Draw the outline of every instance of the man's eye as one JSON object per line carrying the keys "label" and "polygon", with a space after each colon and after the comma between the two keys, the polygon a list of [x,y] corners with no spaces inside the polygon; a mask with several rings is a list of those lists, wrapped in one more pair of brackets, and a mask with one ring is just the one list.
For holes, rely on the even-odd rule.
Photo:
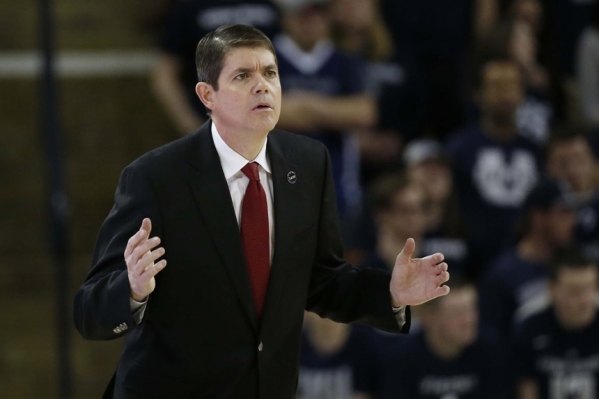
{"label": "man's eye", "polygon": [[247,78],[247,73],[242,73],[244,74],[237,75],[235,78],[235,79],[240,80],[245,80],[243,79]]}
{"label": "man's eye", "polygon": [[277,75],[276,71],[270,70],[272,71],[267,71],[267,76],[271,78],[273,78],[277,76]]}

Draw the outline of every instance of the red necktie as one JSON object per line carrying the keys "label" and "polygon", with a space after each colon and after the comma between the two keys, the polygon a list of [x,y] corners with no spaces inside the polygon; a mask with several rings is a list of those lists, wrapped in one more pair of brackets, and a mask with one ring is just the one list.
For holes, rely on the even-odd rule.
{"label": "red necktie", "polygon": [[270,265],[270,245],[268,211],[265,192],[260,182],[258,164],[254,162],[246,165],[241,170],[250,180],[243,199],[241,217],[241,236],[251,284],[254,304],[257,316],[261,318],[263,306],[266,295],[269,277]]}

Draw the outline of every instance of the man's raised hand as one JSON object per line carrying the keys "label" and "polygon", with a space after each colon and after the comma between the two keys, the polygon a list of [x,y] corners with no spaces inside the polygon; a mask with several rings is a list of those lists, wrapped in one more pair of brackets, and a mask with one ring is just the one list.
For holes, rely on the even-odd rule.
{"label": "man's raised hand", "polygon": [[412,259],[412,255],[415,249],[415,241],[410,237],[406,242],[405,246],[397,257],[392,274],[390,289],[392,300],[392,306],[397,307],[407,305],[418,305],[443,295],[447,295],[450,290],[448,286],[441,285],[449,280],[448,266],[444,261],[444,256],[439,253],[422,258]]}
{"label": "man's raised hand", "polygon": [[142,222],[140,230],[133,236],[129,240],[124,255],[127,267],[131,291],[131,298],[139,302],[144,301],[149,294],[156,288],[155,275],[165,268],[167,262],[164,259],[155,263],[157,259],[164,255],[165,251],[162,247],[156,248],[160,243],[160,238],[157,237],[149,238],[151,230],[151,222],[149,218],[145,218]]}

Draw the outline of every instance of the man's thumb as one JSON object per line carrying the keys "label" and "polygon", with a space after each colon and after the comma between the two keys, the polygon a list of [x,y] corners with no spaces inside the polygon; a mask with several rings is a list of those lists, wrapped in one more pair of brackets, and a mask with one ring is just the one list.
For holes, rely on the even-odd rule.
{"label": "man's thumb", "polygon": [[409,261],[415,249],[415,242],[413,238],[408,238],[402,250],[399,255],[400,259],[405,262],[405,261]]}

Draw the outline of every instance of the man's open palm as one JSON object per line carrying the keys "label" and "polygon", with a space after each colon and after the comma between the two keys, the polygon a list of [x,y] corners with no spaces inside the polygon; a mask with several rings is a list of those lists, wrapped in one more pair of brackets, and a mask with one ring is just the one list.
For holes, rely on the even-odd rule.
{"label": "man's open palm", "polygon": [[409,237],[403,249],[397,257],[393,270],[390,288],[393,304],[396,307],[407,305],[418,305],[443,295],[447,295],[450,290],[448,286],[441,285],[449,280],[448,266],[444,261],[444,256],[439,253],[421,258],[412,259],[412,255],[415,249],[415,243],[413,239]]}

